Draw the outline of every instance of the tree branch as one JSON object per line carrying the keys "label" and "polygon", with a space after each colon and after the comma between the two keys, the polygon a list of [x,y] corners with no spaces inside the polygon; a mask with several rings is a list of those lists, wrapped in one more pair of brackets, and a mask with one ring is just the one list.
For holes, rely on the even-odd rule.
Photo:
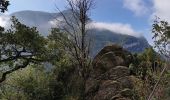
{"label": "tree branch", "polygon": [[11,73],[16,71],[22,68],[24,68],[28,66],[30,62],[30,60],[28,58],[27,61],[22,64],[24,65],[19,65],[12,69],[3,73],[1,79],[0,78],[0,83],[1,83],[6,80],[6,76],[9,74],[11,74]]}

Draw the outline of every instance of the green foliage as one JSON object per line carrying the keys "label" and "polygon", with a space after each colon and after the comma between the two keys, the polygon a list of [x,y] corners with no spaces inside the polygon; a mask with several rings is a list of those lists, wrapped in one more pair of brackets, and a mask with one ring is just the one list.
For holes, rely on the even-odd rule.
{"label": "green foliage", "polygon": [[8,0],[0,0],[0,8],[2,13],[3,11],[3,13],[8,10],[9,9],[7,9],[9,5],[10,5]]}
{"label": "green foliage", "polygon": [[56,100],[61,99],[62,95],[63,91],[62,93],[64,87],[63,87],[62,83],[58,82],[54,79],[51,74],[46,72],[42,67],[38,69],[37,69],[34,67],[31,66],[22,70],[20,70],[10,75],[10,76],[6,82],[1,86],[1,90],[0,95],[1,93],[0,99],[5,100],[5,99],[16,100]]}
{"label": "green foliage", "polygon": [[[21,100],[23,99],[28,100],[32,98],[32,99],[36,98],[35,95],[41,95],[40,91],[41,92],[48,93],[46,92],[48,91],[44,90],[46,85],[48,81],[45,81],[45,76],[43,72],[37,71],[35,73],[35,69],[30,67],[22,70],[20,70],[12,74],[4,84],[1,91],[3,92],[1,92],[2,94],[1,99],[5,99],[10,98],[17,99],[21,98]],[[6,91],[4,94],[3,91]],[[39,93],[37,94],[34,93]]]}
{"label": "green foliage", "polygon": [[[82,87],[81,86],[82,79],[81,78],[78,74],[77,76],[77,72],[76,69],[67,55],[62,55],[62,57],[60,57],[59,61],[57,61],[55,62],[55,66],[53,70],[53,77],[55,77],[55,81],[56,80],[61,83],[62,83],[64,88],[63,89],[64,93],[63,98],[63,100],[71,100],[71,97],[74,100],[79,100],[74,98],[79,98],[81,93],[81,91],[80,91]],[[52,90],[55,91],[55,90],[56,89]]]}
{"label": "green foliage", "polygon": [[160,94],[164,95],[162,97],[162,99],[167,100],[169,100],[170,98],[170,82],[169,84],[170,80],[170,70],[167,70],[162,78],[162,81],[160,83],[160,87],[163,88],[161,92],[163,92]]}
{"label": "green foliage", "polygon": [[22,48],[22,47],[31,52],[34,52],[34,55],[43,53],[45,48],[43,47],[46,45],[46,41],[44,37],[40,35],[36,28],[37,27],[31,27],[31,28],[21,23],[14,17],[12,17],[11,20],[12,22],[11,29],[7,30],[7,32],[1,34],[1,38],[2,38],[0,43],[4,44],[5,45],[15,45],[16,47],[16,49]]}
{"label": "green foliage", "polygon": [[[5,29],[1,27],[0,30],[0,35],[1,53],[1,57],[0,64],[4,70],[1,70],[2,76],[7,73],[10,75],[5,76],[5,82],[1,83],[0,92],[0,99],[5,100],[43,100],[58,100],[72,98],[76,98],[80,95],[80,91],[81,85],[80,87],[81,80],[79,76],[77,76],[75,68],[73,62],[71,62],[70,57],[65,49],[63,45],[60,41],[64,41],[68,37],[63,33],[59,31],[61,30],[56,29],[52,29],[52,34],[47,37],[41,36],[35,27],[29,27],[21,23],[13,16],[11,20],[12,22],[11,29],[5,31]],[[51,71],[50,68],[44,69],[43,65],[47,66],[43,62],[49,63],[51,67]],[[23,65],[27,60],[30,62],[22,67],[17,67]]]}
{"label": "green foliage", "polygon": [[145,51],[139,55],[138,56],[139,60],[142,61],[153,62],[158,59],[158,57],[156,53],[153,48],[149,48],[145,49]]}
{"label": "green foliage", "polygon": [[[47,44],[47,39],[46,41],[45,37],[41,36],[35,27],[29,27],[21,23],[14,17],[11,18],[12,23],[11,28],[6,31],[1,26],[0,31],[0,46],[1,44],[0,51],[0,66],[4,69],[6,68],[8,70],[3,70],[1,73],[2,73],[2,77],[0,81],[1,82],[5,80],[6,79],[6,75],[11,73],[21,68],[23,68],[27,67],[27,65],[44,61],[47,61],[49,57],[48,55],[49,53],[46,46]],[[9,66],[10,70],[8,68]]]}
{"label": "green foliage", "polygon": [[169,49],[169,45],[170,41],[169,43],[170,33],[170,26],[168,22],[167,21],[163,21],[159,19],[161,18],[156,18],[153,25],[152,32],[154,34],[153,37],[155,46],[159,51],[160,53],[167,57],[169,57],[169,53],[170,53]]}
{"label": "green foliage", "polygon": [[[136,88],[144,89],[145,87],[145,91],[141,90],[140,93],[141,97],[142,95],[141,99],[144,100],[148,97],[150,93],[153,89],[157,81],[158,80],[162,70],[164,62],[159,54],[152,48],[148,48],[142,53],[138,54],[134,54],[133,56],[133,60],[132,65],[131,63],[129,67],[131,71],[132,72],[133,72],[132,74],[136,76],[141,79],[142,79],[141,84],[140,82],[141,86],[137,85],[139,86]],[[159,87],[160,90],[157,91],[156,90],[157,95],[160,94],[161,96],[161,91],[162,87]],[[165,81],[161,81],[162,83]],[[155,97],[157,98],[156,95]],[[158,100],[160,100],[159,98]]]}
{"label": "green foliage", "polygon": [[[38,58],[44,56],[46,54],[46,50],[45,46],[47,43],[45,38],[39,34],[36,28],[34,27],[31,28],[26,26],[27,25],[22,24],[14,17],[12,17],[11,20],[12,22],[11,29],[8,30],[4,32],[2,27],[2,31],[0,33],[0,42],[1,46],[2,46],[0,50],[1,50],[1,59],[2,57],[2,56],[6,56],[7,58],[14,57],[15,55],[16,59],[18,56],[23,56],[22,53],[28,54],[25,56],[26,59],[27,56],[29,57],[31,57]],[[25,58],[23,57],[20,58]],[[29,56],[28,55],[31,55]]]}
{"label": "green foliage", "polygon": [[[143,79],[148,78],[150,78],[152,80],[151,76],[152,77],[155,77],[155,75],[158,76],[155,74],[159,73],[162,68],[163,62],[161,59],[160,55],[159,54],[155,52],[153,48],[147,48],[143,53],[139,54],[134,54],[133,59],[133,63],[131,65],[133,65],[133,73]],[[128,66],[130,67],[132,66]]]}
{"label": "green foliage", "polygon": [[68,49],[65,48],[65,46],[69,44],[67,44],[68,40],[66,39],[68,39],[66,34],[62,32],[58,29],[56,28],[52,28],[50,36],[49,34],[47,38],[48,40],[48,49],[50,53],[49,55],[52,55],[53,59],[50,60],[51,63],[57,66],[62,66],[63,63],[64,65],[67,61],[67,65],[69,62],[70,64],[72,63],[68,60],[70,60],[70,56],[68,54]]}

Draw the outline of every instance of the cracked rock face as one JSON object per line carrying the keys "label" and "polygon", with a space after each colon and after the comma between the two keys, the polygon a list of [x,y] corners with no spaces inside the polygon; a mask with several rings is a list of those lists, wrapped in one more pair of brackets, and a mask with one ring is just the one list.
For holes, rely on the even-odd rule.
{"label": "cracked rock face", "polygon": [[102,49],[96,57],[94,58],[93,63],[93,70],[90,74],[90,76],[87,81],[86,84],[86,99],[89,100],[137,100],[137,98],[135,95],[134,97],[133,82],[131,79],[129,69],[127,66],[131,63],[132,57],[132,55],[128,52],[122,48],[116,45],[111,45],[113,46],[108,46]]}

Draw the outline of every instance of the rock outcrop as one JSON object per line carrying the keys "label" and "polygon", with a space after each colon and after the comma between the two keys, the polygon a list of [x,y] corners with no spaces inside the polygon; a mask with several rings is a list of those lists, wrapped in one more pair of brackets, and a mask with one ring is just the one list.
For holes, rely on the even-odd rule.
{"label": "rock outcrop", "polygon": [[133,81],[134,77],[132,76],[130,76],[130,72],[128,67],[131,62],[133,59],[132,55],[121,47],[116,45],[110,45],[112,46],[108,46],[102,49],[94,59],[93,62],[93,71],[91,72],[89,77],[86,83],[86,99],[89,100],[137,100],[138,97],[135,92],[134,87],[134,83]]}

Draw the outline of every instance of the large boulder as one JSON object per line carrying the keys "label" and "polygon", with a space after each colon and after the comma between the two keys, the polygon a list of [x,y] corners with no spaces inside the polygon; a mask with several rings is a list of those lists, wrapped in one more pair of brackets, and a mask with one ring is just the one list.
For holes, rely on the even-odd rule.
{"label": "large boulder", "polygon": [[95,57],[92,63],[93,65],[93,67],[95,71],[95,73],[97,76],[104,73],[112,68],[116,67],[117,66],[128,66],[131,62],[133,59],[133,57],[131,53],[125,50],[120,46],[116,45],[109,45],[111,46],[107,46],[102,49]]}
{"label": "large boulder", "polygon": [[130,72],[128,67],[131,62],[133,59],[132,54],[125,50],[121,47],[116,45],[112,45],[104,48],[99,53],[94,59],[93,62],[93,69],[89,76],[89,77],[86,82],[86,99],[89,100],[138,100],[135,92],[134,91],[134,84],[132,79],[130,75]]}

